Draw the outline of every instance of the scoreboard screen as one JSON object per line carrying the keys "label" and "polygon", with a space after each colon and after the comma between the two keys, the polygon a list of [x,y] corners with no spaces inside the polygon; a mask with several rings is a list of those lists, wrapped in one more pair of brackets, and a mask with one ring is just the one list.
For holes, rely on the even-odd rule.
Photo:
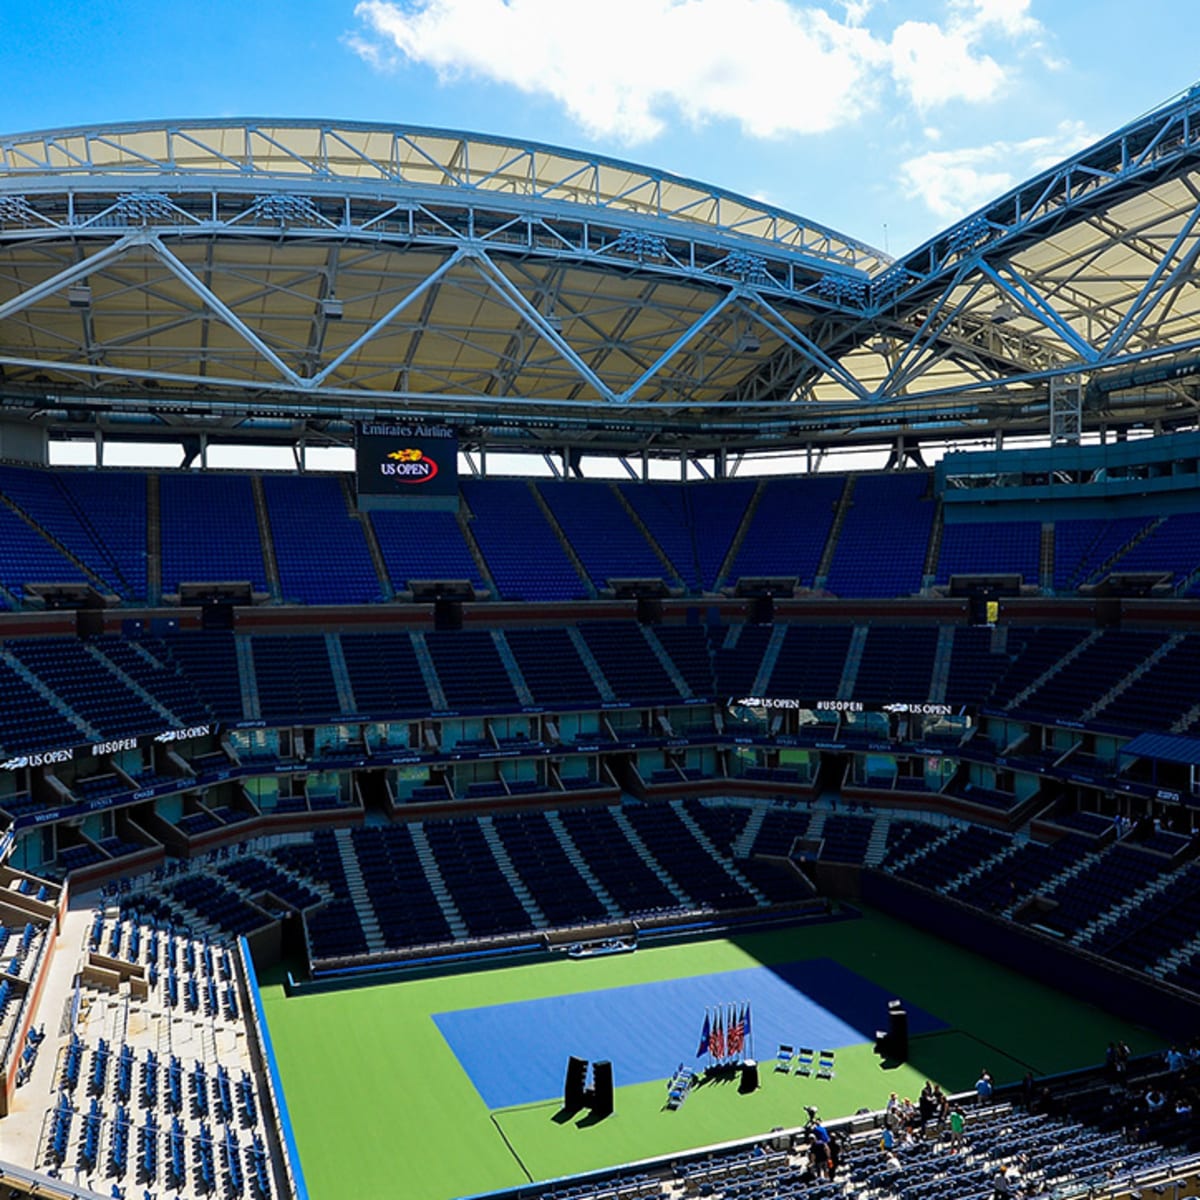
{"label": "scoreboard screen", "polygon": [[450,427],[433,424],[408,424],[400,422],[360,422],[356,434],[356,477],[359,510],[425,510],[458,511],[457,465],[458,443],[456,432]]}

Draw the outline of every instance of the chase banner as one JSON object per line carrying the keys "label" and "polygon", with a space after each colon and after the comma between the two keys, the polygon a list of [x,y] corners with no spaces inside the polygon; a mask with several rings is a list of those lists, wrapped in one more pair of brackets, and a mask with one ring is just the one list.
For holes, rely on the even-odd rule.
{"label": "chase banner", "polygon": [[360,422],[356,436],[356,472],[359,510],[391,509],[456,511],[458,506],[457,465],[458,444],[455,430],[438,424],[390,422]]}

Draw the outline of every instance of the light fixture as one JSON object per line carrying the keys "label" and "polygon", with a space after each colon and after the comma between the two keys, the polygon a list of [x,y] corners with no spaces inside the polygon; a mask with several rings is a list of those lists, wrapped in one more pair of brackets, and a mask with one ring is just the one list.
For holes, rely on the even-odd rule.
{"label": "light fixture", "polygon": [[561,317],[552,309],[545,315],[545,323],[553,332],[561,334],[563,330],[563,322]]}
{"label": "light fixture", "polygon": [[323,299],[320,303],[320,310],[323,317],[327,320],[341,320],[343,316],[344,308],[342,301],[332,296]]}
{"label": "light fixture", "polygon": [[68,287],[66,292],[68,303],[71,307],[80,308],[90,307],[92,300],[92,289],[87,284],[76,284]]}
{"label": "light fixture", "polygon": [[886,356],[891,348],[891,343],[885,338],[880,336],[869,343],[868,349],[874,353],[881,356]]}
{"label": "light fixture", "polygon": [[759,339],[750,329],[746,329],[739,338],[735,346],[735,352],[743,354],[753,354],[758,353],[761,349],[761,344]]}
{"label": "light fixture", "polygon": [[1019,311],[1011,301],[1006,298],[1001,300],[990,316],[991,323],[1000,324],[1009,322],[1019,316]]}

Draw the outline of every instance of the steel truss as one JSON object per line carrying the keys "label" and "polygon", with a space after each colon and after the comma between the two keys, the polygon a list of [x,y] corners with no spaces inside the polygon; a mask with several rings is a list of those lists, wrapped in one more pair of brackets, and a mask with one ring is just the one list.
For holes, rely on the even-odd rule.
{"label": "steel truss", "polygon": [[650,440],[669,425],[687,446],[812,444],[815,439],[934,435],[1049,426],[1051,379],[1082,377],[1079,396],[1103,396],[1103,410],[1081,404],[1078,424],[1195,420],[1196,397],[1185,372],[1152,395],[1090,385],[1147,362],[1200,350],[1200,296],[1194,278],[1200,247],[1200,94],[1194,90],[995,202],[898,262],[813,223],[719,190],[604,158],[441,131],[279,122],[191,122],[65,131],[0,139],[0,366],[5,406],[229,414],[251,410],[312,421],[408,411],[559,426],[624,421],[632,439]]}

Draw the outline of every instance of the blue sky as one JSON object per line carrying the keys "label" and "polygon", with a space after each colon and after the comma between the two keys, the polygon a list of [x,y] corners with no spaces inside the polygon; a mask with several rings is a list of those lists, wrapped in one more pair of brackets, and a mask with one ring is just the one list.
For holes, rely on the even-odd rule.
{"label": "blue sky", "polygon": [[3,1],[0,69],[5,81],[1,128],[11,132],[111,121],[197,116],[316,116],[457,128],[554,143],[630,159],[762,198],[897,254],[909,250],[968,210],[1200,79],[1200,6],[1183,0],[683,0],[301,0],[177,5],[127,0],[88,5],[63,0]]}

